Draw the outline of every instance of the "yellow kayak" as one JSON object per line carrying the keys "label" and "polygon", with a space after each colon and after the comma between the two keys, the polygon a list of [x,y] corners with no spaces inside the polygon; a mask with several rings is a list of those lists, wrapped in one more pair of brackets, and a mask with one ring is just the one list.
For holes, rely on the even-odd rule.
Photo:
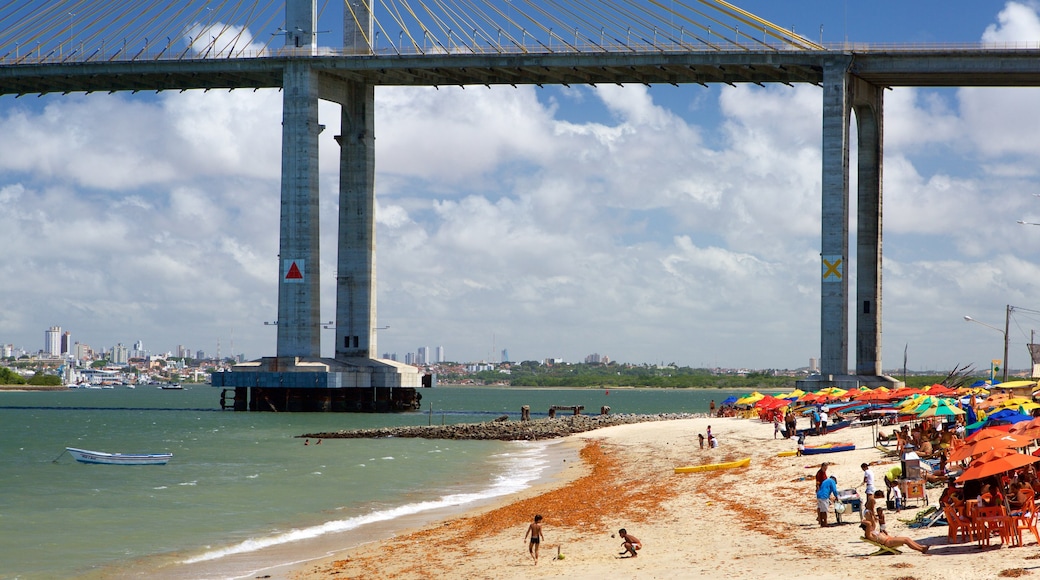
{"label": "yellow kayak", "polygon": [[776,455],[779,457],[785,457],[796,456],[797,452],[798,451],[791,450],[790,451],[786,451],[780,452]]}
{"label": "yellow kayak", "polygon": [[674,473],[688,473],[710,471],[714,470],[735,468],[740,467],[744,467],[750,464],[751,458],[747,456],[747,458],[729,462],[703,465],[679,467],[674,468]]}

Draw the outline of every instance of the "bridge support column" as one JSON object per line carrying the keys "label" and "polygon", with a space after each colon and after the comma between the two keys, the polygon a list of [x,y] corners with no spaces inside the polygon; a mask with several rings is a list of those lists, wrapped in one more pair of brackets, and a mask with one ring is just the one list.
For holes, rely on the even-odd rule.
{"label": "bridge support column", "polygon": [[[845,388],[896,384],[896,380],[881,375],[881,200],[883,100],[882,88],[867,83],[847,73],[852,57],[842,56],[825,61],[823,72],[821,278],[821,341],[820,376],[807,381],[799,381],[799,387],[811,391],[823,386],[820,382]],[[852,110],[856,112],[858,136],[857,248],[856,367],[854,375],[848,375],[849,297],[848,269],[849,247],[849,128]]]}
{"label": "bridge support column", "polygon": [[277,347],[278,357],[320,357],[319,216],[318,121],[319,78],[307,63],[295,61],[287,63],[284,74],[282,129],[282,178],[280,224]]}
{"label": "bridge support column", "polygon": [[850,105],[847,69],[851,59],[845,57],[829,60],[825,63],[823,73],[822,189],[822,220],[821,243],[822,276],[821,291],[821,346],[820,369],[823,377],[847,375],[848,370],[848,294],[849,288],[847,276],[849,225],[849,135]]}
{"label": "bridge support column", "polygon": [[341,147],[340,161],[339,232],[337,288],[335,359],[361,358],[373,358],[377,356],[375,335],[376,311],[375,286],[375,164],[374,141],[374,86],[351,81],[343,81],[342,85],[345,91],[341,115],[341,134],[336,138]]}
{"label": "bridge support column", "polygon": [[883,88],[868,83],[860,79],[853,79],[851,83],[853,106],[857,123],[858,145],[857,249],[856,320],[856,360],[855,375],[873,377],[882,375],[881,354],[882,206],[883,134]]}

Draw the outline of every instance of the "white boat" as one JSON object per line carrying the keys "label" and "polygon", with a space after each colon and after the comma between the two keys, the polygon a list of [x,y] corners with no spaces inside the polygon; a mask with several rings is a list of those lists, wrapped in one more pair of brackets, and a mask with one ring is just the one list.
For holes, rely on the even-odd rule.
{"label": "white boat", "polygon": [[165,465],[172,457],[172,453],[152,453],[136,454],[110,453],[67,447],[66,449],[77,461],[85,463],[125,465]]}

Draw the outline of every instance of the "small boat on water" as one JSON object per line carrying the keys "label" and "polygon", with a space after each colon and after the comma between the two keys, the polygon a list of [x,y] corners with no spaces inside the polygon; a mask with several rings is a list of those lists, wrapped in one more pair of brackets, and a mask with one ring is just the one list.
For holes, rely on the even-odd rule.
{"label": "small boat on water", "polygon": [[692,466],[677,467],[673,469],[675,473],[688,473],[709,471],[723,469],[729,469],[733,468],[744,467],[750,464],[751,458],[747,457],[742,459],[729,462]]}
{"label": "small boat on water", "polygon": [[854,450],[855,448],[855,444],[851,442],[839,442],[835,443],[830,443],[812,446],[806,446],[803,452],[803,455],[812,455],[830,453]]}
{"label": "small boat on water", "polygon": [[137,454],[111,453],[66,447],[66,451],[70,453],[77,461],[84,463],[124,465],[166,465],[172,457],[173,453],[145,453]]}

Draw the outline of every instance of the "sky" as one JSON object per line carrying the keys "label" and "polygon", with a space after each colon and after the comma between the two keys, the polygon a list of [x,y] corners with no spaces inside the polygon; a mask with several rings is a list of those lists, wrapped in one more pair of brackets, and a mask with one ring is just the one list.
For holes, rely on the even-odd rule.
{"label": "sky", "polygon": [[[556,358],[578,363],[593,352],[620,362],[754,369],[804,367],[820,352],[821,88],[813,86],[629,86],[376,88],[378,354],[444,347],[448,361],[500,361],[503,348],[514,361]],[[274,90],[0,97],[0,342],[34,352],[44,348],[44,330],[56,325],[97,350],[141,341],[154,354],[185,348],[254,359],[275,353],[277,293],[281,94]],[[1040,324],[1040,227],[1016,222],[1040,222],[1040,120],[1037,89],[895,89],[884,92],[883,369],[921,371],[969,365],[982,370],[1002,356],[1007,305],[1015,306],[1009,318],[1010,368],[1028,368],[1027,342]],[[1040,3],[974,1],[748,1],[737,5],[819,42],[857,43],[1040,42]],[[333,130],[321,135],[321,232],[322,320],[334,320],[338,161]],[[338,128],[338,106],[322,102],[319,122]],[[323,355],[332,356],[332,330],[322,332]]]}

